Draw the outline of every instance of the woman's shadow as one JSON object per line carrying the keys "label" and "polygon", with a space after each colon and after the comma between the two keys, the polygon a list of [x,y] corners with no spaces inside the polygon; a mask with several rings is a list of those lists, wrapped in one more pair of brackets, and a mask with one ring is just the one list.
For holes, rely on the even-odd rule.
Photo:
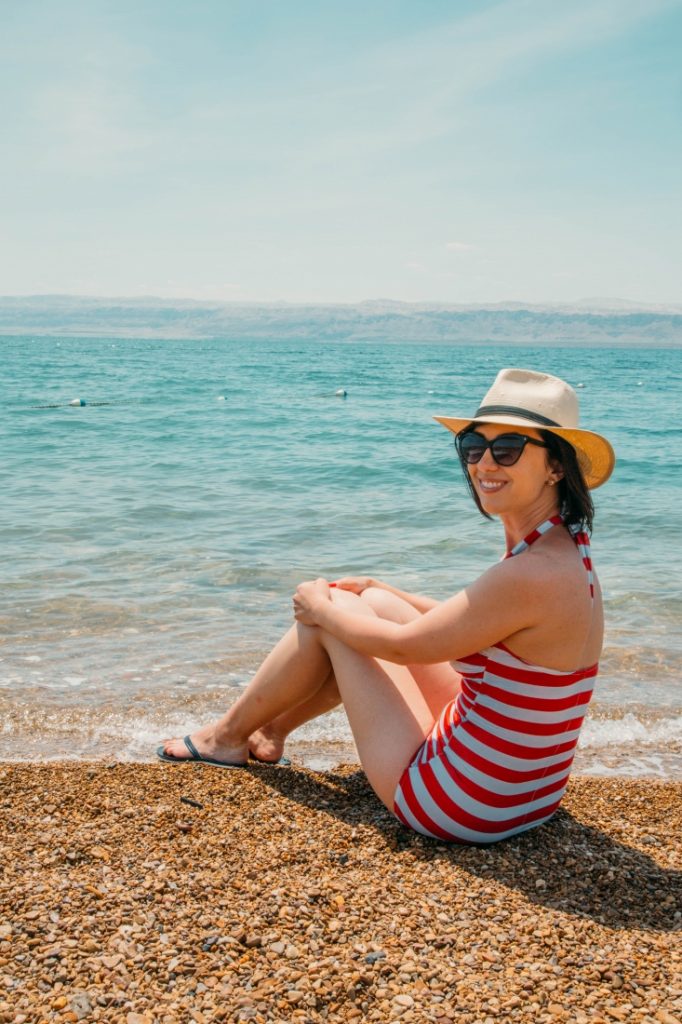
{"label": "woman's shadow", "polygon": [[[405,853],[424,861],[444,860],[481,878],[492,879],[518,891],[534,904],[591,919],[610,928],[670,931],[682,928],[679,911],[682,906],[682,872],[659,867],[649,856],[578,820],[570,811],[561,807],[544,826],[488,846],[460,846],[429,839],[401,826],[381,804],[361,771],[319,773],[293,770],[259,769],[261,781],[292,801],[329,814],[351,827],[373,827],[398,855]],[[342,864],[350,858],[344,855],[337,858]]]}

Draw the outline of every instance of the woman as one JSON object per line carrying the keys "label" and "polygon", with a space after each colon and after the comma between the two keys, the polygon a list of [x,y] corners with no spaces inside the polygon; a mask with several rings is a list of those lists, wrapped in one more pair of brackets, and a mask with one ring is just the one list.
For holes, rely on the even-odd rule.
{"label": "woman", "polygon": [[270,653],[239,700],[217,722],[186,738],[166,741],[157,753],[167,761],[195,760],[226,767],[242,766],[250,756],[272,763],[280,758],[286,736],[297,726],[343,702],[363,767],[377,796],[406,825],[426,835],[455,842],[491,843],[543,823],[554,813],[565,790],[579,732],[596,676],[603,632],[601,592],[591,566],[588,532],[594,515],[589,491],[609,478],[616,458],[608,440],[578,427],[578,399],[570,385],[551,375],[511,368],[501,371],[473,418],[435,417],[453,433],[472,496],[485,517],[499,516],[505,530],[506,556],[467,588],[442,603],[363,577],[301,583],[294,597],[295,624]]}

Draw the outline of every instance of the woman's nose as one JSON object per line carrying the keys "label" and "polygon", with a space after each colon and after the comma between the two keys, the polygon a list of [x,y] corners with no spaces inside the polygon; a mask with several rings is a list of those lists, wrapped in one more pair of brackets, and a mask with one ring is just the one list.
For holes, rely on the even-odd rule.
{"label": "woman's nose", "polygon": [[493,469],[497,470],[498,466],[493,457],[490,447],[486,448],[482,457],[479,461],[478,465],[483,467],[487,470]]}

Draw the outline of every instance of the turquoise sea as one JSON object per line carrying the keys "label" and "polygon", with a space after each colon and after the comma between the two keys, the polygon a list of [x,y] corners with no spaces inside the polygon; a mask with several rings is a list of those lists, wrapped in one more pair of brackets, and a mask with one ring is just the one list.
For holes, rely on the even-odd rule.
{"label": "turquoise sea", "polygon": [[[678,514],[682,503],[680,392],[682,352],[678,349],[350,343],[126,340],[122,339],[2,337],[0,428],[0,535],[4,567],[0,603],[0,760],[151,758],[158,739],[193,728],[231,702],[265,652],[291,621],[291,595],[298,580],[318,575],[371,574],[403,587],[446,598],[502,554],[502,528],[480,518],[465,490],[450,438],[431,415],[472,413],[500,366],[530,366],[563,376],[579,389],[584,424],[609,435],[619,459],[613,479],[595,494],[597,514],[592,551],[606,597],[607,637],[596,694],[581,740],[576,771],[682,777],[682,560]],[[343,715],[336,711],[293,737],[291,751],[308,764],[323,765],[354,756]]]}

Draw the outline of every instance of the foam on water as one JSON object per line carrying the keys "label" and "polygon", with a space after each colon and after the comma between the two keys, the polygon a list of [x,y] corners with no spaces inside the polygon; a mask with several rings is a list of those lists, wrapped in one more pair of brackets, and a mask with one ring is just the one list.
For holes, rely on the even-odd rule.
{"label": "foam on water", "polygon": [[[159,742],[168,736],[185,735],[219,716],[238,696],[243,687],[213,687],[200,692],[190,688],[157,701],[153,692],[140,687],[135,694],[117,700],[110,697],[88,707],[75,693],[55,695],[46,690],[26,696],[22,702],[0,697],[0,761],[31,761],[120,759],[128,761],[150,761]],[[602,709],[588,713],[579,742],[574,769],[578,773],[634,776],[644,775],[682,779],[682,714],[653,716],[645,709],[610,719]],[[342,709],[338,709],[298,729],[290,738],[286,749],[297,760],[314,768],[357,759],[349,725]]]}
{"label": "foam on water", "polygon": [[636,745],[640,748],[645,747],[661,747],[676,744],[682,745],[682,715],[653,720],[649,717],[645,719],[638,718],[631,712],[620,718],[610,719],[587,717],[580,736],[579,746],[582,750],[615,746]]}

